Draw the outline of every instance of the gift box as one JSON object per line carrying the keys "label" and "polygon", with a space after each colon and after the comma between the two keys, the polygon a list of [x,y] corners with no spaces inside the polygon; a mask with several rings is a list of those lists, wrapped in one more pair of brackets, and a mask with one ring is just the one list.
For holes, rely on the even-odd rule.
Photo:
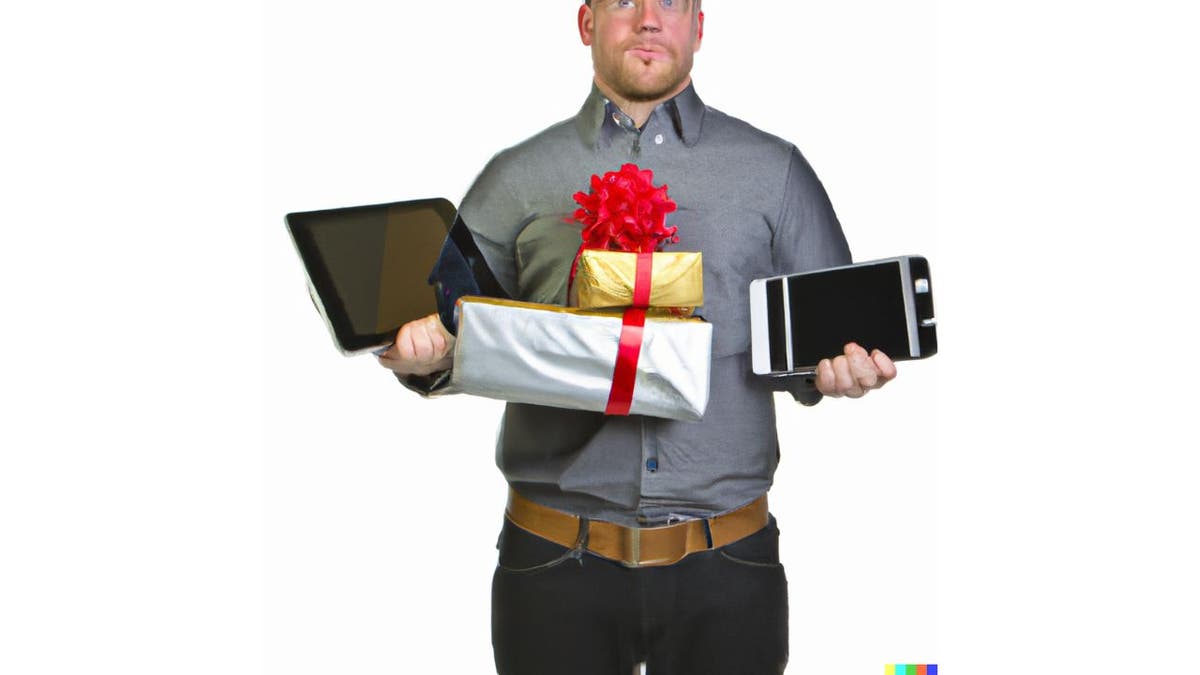
{"label": "gift box", "polygon": [[469,296],[460,299],[458,306],[458,328],[451,383],[455,391],[508,401],[621,414],[637,414],[684,420],[699,420],[708,401],[712,326],[700,319],[675,317],[665,310],[590,310]]}
{"label": "gift box", "polygon": [[[586,309],[634,306],[692,308],[703,304],[702,254],[695,252],[660,252],[643,254],[619,251],[584,249],[580,254],[568,304]],[[639,276],[642,283],[649,286],[649,295],[637,303]]]}

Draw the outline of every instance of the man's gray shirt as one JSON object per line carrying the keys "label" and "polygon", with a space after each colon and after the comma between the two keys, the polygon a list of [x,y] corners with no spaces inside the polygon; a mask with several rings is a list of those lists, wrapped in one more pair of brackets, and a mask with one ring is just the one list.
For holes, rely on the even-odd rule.
{"label": "man's gray shirt", "polygon": [[528,499],[582,516],[629,525],[659,525],[678,518],[708,517],[740,507],[769,489],[779,457],[772,389],[790,389],[797,400],[811,404],[821,396],[801,379],[771,380],[751,374],[748,287],[753,279],[850,263],[849,249],[824,188],[795,146],[703,104],[692,87],[657,107],[640,130],[594,87],[578,114],[493,157],[464,198],[459,213],[500,285],[516,300],[565,305],[570,266],[581,241],[581,224],[572,221],[575,192],[588,189],[590,178],[631,162],[653,171],[655,184],[666,184],[679,209],[667,217],[680,239],[666,250],[703,252],[705,304],[696,311],[713,325],[711,388],[707,410],[701,421],[689,422],[639,416],[622,416],[513,403],[507,404],[497,444],[497,463],[512,487]]}

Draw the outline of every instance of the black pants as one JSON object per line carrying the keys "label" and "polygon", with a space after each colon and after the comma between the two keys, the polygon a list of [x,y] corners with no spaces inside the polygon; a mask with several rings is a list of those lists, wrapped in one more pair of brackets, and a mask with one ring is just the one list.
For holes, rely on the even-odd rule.
{"label": "black pants", "polygon": [[646,662],[647,675],[762,675],[783,673],[788,654],[786,574],[778,559],[778,531],[773,516],[768,525],[757,533],[719,549],[692,554],[675,565],[632,569],[587,553],[573,551],[526,532],[506,520],[499,541],[499,562],[493,579],[492,636],[497,671],[502,675],[631,675],[637,663]]}

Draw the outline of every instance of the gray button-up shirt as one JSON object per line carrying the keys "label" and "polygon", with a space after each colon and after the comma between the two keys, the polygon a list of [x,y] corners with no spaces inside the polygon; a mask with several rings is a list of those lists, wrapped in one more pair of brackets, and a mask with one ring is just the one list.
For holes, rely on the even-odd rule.
{"label": "gray button-up shirt", "polygon": [[590,177],[631,162],[653,171],[656,185],[666,184],[678,208],[666,221],[677,227],[679,240],[667,250],[703,252],[705,304],[697,311],[713,325],[711,389],[707,411],[701,421],[689,422],[639,416],[617,417],[598,413],[511,403],[506,406],[497,447],[497,463],[512,487],[529,499],[579,515],[631,525],[658,525],[677,518],[707,517],[740,507],[769,489],[779,457],[772,389],[788,388],[799,401],[813,404],[820,396],[803,380],[769,380],[751,374],[748,287],[752,279],[850,263],[849,249],[824,189],[795,146],[704,105],[692,87],[657,107],[641,130],[594,87],[578,114],[499,154],[490,161],[464,198],[459,212],[500,285],[515,299],[565,305],[569,269],[580,242],[581,225],[571,221],[574,192],[588,189]]}

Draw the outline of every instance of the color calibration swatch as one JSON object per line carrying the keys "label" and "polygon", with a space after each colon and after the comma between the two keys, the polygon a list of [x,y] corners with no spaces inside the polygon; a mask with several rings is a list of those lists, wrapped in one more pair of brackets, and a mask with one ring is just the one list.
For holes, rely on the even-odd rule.
{"label": "color calibration swatch", "polygon": [[937,664],[887,664],[885,668],[885,675],[937,675],[938,669]]}

